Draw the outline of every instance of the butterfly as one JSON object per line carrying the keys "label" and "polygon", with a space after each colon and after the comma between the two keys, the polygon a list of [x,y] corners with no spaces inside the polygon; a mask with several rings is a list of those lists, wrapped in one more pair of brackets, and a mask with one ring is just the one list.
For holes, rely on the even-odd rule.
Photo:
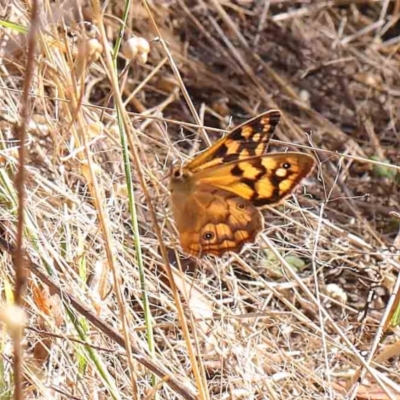
{"label": "butterfly", "polygon": [[283,153],[266,153],[269,142],[280,119],[281,113],[277,110],[270,110],[236,127],[226,135],[186,164],[172,167],[169,186],[171,208],[179,235],[181,247],[187,255],[198,257],[209,254],[220,256],[229,251],[239,253],[245,243],[254,242],[258,233],[263,230],[263,218],[258,208],[267,205],[277,205],[292,193],[302,180],[310,174],[315,164],[313,157],[306,154],[293,152]]}

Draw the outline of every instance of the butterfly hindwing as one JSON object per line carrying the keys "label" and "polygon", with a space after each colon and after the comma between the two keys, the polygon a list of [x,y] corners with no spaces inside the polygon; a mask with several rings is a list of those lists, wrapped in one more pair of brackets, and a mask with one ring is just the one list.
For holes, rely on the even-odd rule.
{"label": "butterfly hindwing", "polygon": [[277,110],[270,110],[236,127],[224,137],[217,141],[216,143],[193,159],[187,166],[191,171],[203,170],[218,165],[254,156],[258,156],[264,154],[267,149],[269,141],[273,134],[276,127],[280,120],[280,112]]}
{"label": "butterfly hindwing", "polygon": [[311,156],[301,153],[273,153],[258,157],[253,157],[220,165],[204,170],[197,172],[194,176],[195,180],[202,184],[206,184],[226,190],[235,194],[249,201],[257,207],[276,204],[280,202],[293,192],[302,179],[308,176],[314,167],[314,160]]}
{"label": "butterfly hindwing", "polygon": [[180,238],[181,246],[185,253],[198,257],[208,253],[219,256],[228,251],[239,252],[245,243],[254,241],[257,234],[263,227],[263,220],[259,211],[248,201],[230,192],[201,183],[196,189],[196,193],[181,200],[178,205],[179,209],[173,209],[175,219]]}

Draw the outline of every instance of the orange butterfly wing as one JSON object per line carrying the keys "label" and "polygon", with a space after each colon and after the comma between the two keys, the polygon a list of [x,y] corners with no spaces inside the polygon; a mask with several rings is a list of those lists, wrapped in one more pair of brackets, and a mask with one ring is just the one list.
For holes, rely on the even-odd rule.
{"label": "orange butterfly wing", "polygon": [[212,254],[216,256],[221,256],[228,251],[239,252],[245,243],[254,241],[258,232],[263,229],[263,219],[259,211],[248,201],[230,192],[204,184],[199,184],[194,192],[175,204],[171,204],[183,251],[187,254],[199,257],[205,254]]}
{"label": "orange butterfly wing", "polygon": [[199,171],[193,175],[193,179],[201,184],[207,184],[228,191],[248,200],[257,207],[276,204],[280,202],[293,192],[300,182],[311,173],[315,164],[313,157],[302,153],[271,153],[258,157],[254,157],[215,166],[211,168]]}

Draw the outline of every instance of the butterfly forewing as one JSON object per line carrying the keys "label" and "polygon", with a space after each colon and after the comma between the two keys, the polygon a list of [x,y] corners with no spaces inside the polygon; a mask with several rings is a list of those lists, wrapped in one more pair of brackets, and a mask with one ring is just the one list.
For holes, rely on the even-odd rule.
{"label": "butterfly forewing", "polygon": [[277,110],[270,110],[236,127],[224,137],[219,140],[213,145],[195,158],[186,167],[193,172],[206,169],[217,165],[264,154],[268,148],[268,144],[280,119],[280,112]]}
{"label": "butterfly forewing", "polygon": [[212,186],[226,190],[248,200],[257,207],[276,204],[280,202],[294,191],[302,179],[308,176],[311,172],[314,166],[314,160],[311,156],[301,153],[273,153],[258,157],[253,157],[220,165],[204,170],[198,172],[194,175],[194,179],[201,184],[205,183]]}

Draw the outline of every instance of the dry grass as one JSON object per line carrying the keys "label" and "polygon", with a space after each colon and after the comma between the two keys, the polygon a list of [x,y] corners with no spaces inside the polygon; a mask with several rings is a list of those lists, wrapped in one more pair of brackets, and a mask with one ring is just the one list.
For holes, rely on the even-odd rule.
{"label": "dry grass", "polygon": [[[175,2],[133,3],[126,15],[123,2],[87,5],[42,3],[32,82],[26,74],[30,47],[27,34],[16,29],[31,26],[31,16],[25,3],[5,1],[0,20],[0,121],[1,147],[0,224],[2,254],[0,282],[4,305],[23,297],[28,318],[22,340],[23,364],[13,362],[12,342],[18,348],[18,335],[1,335],[0,397],[7,398],[22,388],[26,398],[84,399],[88,398],[291,399],[400,398],[399,333],[390,323],[400,262],[399,207],[400,121],[400,1],[236,1]],[[270,108],[282,109],[283,117],[271,151],[290,149],[308,152],[318,159],[318,169],[283,206],[265,211],[266,231],[239,255],[193,261],[179,254],[176,231],[168,209],[167,174],[172,159],[185,160],[218,138],[232,121],[236,124]],[[112,58],[124,17],[128,18],[121,44],[134,35],[150,41],[148,60],[127,60],[120,51],[115,62]],[[24,247],[27,282],[17,260],[24,254],[17,249],[18,194],[25,197]],[[17,185],[19,137],[26,123],[25,186]],[[31,83],[31,103],[24,103],[22,89]],[[24,118],[20,108],[27,104],[31,117]],[[0,314],[5,321],[9,310],[6,306]],[[16,24],[2,27],[5,21]]]}

